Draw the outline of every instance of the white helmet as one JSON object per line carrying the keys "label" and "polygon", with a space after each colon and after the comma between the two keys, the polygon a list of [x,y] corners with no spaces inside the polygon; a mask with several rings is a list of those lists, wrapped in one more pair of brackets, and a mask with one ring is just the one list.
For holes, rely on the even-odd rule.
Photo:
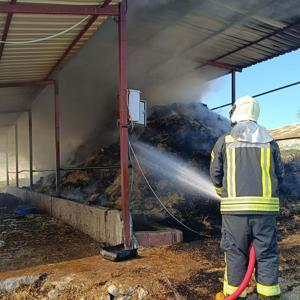
{"label": "white helmet", "polygon": [[230,112],[230,116],[232,124],[233,123],[238,123],[236,122],[251,120],[256,122],[258,120],[260,112],[260,108],[259,104],[256,99],[250,96],[245,96],[238,99],[233,106]]}

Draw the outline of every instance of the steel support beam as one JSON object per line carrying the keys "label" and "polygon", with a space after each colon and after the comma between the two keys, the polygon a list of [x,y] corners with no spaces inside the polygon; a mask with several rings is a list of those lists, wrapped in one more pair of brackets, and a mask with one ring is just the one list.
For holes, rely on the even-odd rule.
{"label": "steel support beam", "polygon": [[15,127],[15,151],[16,167],[15,173],[16,179],[16,187],[19,187],[19,163],[18,142],[18,125],[16,122]]}
{"label": "steel support beam", "polygon": [[6,141],[6,181],[8,187],[10,182],[9,175],[9,131],[7,128]]}
{"label": "steel support beam", "polygon": [[279,87],[280,88],[277,88],[264,92],[254,95],[253,97],[257,97],[255,98],[263,96],[267,94],[273,93],[278,91],[281,90],[292,87],[298,85],[300,85],[300,81],[296,81],[298,82],[294,82],[294,83]]}
{"label": "steel support beam", "polygon": [[[256,98],[272,93],[276,92],[280,90],[286,89],[297,85],[300,85],[300,81],[296,81],[298,82],[294,82],[294,83],[282,86],[281,87],[266,91],[252,96],[252,97]],[[215,110],[226,107],[232,105],[232,101],[231,103],[227,103],[223,105],[216,107],[215,107],[210,110]]]}
{"label": "steel support beam", "polygon": [[130,223],[129,200],[129,179],[128,156],[128,125],[129,117],[127,99],[128,95],[127,52],[127,34],[126,11],[126,1],[122,1],[119,5],[120,12],[119,19],[118,27],[119,33],[119,101],[120,135],[120,156],[121,178],[121,192],[122,214],[124,226],[124,244],[125,248],[130,248],[131,237],[130,234]]}
{"label": "steel support beam", "polygon": [[26,112],[27,111],[21,110],[14,110],[16,111],[12,110],[7,110],[9,111],[0,111],[0,115],[5,114],[18,114]]}
{"label": "steel support beam", "polygon": [[239,68],[233,65],[222,63],[221,63],[214,61],[210,61],[206,63],[206,65],[211,66],[222,69],[233,71],[242,72],[242,68]]}
{"label": "steel support beam", "polygon": [[[6,20],[6,23],[5,23],[1,41],[3,41],[5,42],[7,38],[9,30],[13,15],[13,13],[8,13]],[[2,57],[4,49],[5,43],[1,43],[0,46],[0,59],[1,61]],[[11,4],[15,4],[16,2],[16,0],[11,0]]]}
{"label": "steel support beam", "polygon": [[59,196],[61,191],[60,190],[60,173],[61,169],[60,162],[60,104],[59,85],[57,79],[54,83],[54,99],[55,119],[55,140],[56,168],[56,192],[57,196]]}
{"label": "steel support beam", "polygon": [[51,84],[53,84],[53,80],[41,80],[37,81],[30,81],[14,82],[0,83],[0,88],[20,87],[40,86]]}
{"label": "steel support beam", "polygon": [[[65,59],[72,50],[80,40],[93,24],[96,20],[97,20],[98,16],[92,16],[84,27],[80,32],[74,39],[70,44],[68,47],[52,68],[46,77],[46,80],[52,78],[59,69]],[[102,5],[101,7],[103,8],[108,6],[112,0],[106,0]]]}
{"label": "steel support beam", "polygon": [[31,108],[28,112],[28,120],[29,138],[29,180],[30,188],[32,191],[33,185],[33,148],[32,131],[32,113]]}
{"label": "steel support beam", "polygon": [[2,3],[4,4],[0,4],[0,13],[4,13],[27,14],[41,14],[64,15],[81,15],[104,16],[119,16],[119,11],[117,6],[98,7],[89,5],[74,5],[40,4],[28,4],[24,3],[10,4]]}
{"label": "steel support beam", "polygon": [[231,73],[231,102],[232,106],[233,106],[236,100],[236,73],[237,72],[233,71]]}

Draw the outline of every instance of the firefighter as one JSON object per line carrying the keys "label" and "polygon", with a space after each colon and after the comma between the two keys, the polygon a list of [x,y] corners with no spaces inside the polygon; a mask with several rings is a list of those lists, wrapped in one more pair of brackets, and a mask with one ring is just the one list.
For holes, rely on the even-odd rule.
{"label": "firefighter", "polygon": [[[232,128],[230,133],[220,137],[214,146],[211,156],[210,174],[217,192],[221,197],[222,231],[221,247],[225,252],[225,263],[226,263],[223,292],[227,296],[233,294],[240,284],[246,272],[250,245],[253,243],[257,255],[256,274],[257,291],[260,299],[279,299],[280,287],[278,283],[279,271],[279,259],[277,249],[277,239],[276,216],[279,212],[279,187],[284,175],[284,170],[281,160],[280,151],[278,146],[266,129],[257,124],[260,111],[259,105],[255,98],[246,96],[237,100],[230,112]],[[240,295],[241,299],[245,299],[247,295],[245,291]]]}

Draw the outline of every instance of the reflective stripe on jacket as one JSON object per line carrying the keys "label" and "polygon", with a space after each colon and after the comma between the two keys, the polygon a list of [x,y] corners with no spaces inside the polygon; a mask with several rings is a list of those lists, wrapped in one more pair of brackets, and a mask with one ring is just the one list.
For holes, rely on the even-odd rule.
{"label": "reflective stripe on jacket", "polygon": [[241,142],[235,139],[230,135],[226,135],[219,138],[212,152],[210,171],[211,178],[218,192],[221,196],[221,213],[225,214],[270,213],[279,213],[279,184],[283,177],[284,170],[281,162],[280,151],[276,142],[272,141],[268,143],[259,143]]}

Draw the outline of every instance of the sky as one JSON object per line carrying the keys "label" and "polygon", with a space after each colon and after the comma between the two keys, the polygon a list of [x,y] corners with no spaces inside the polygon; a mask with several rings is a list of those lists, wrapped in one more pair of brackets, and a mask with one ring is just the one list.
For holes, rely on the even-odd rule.
{"label": "sky", "polygon": [[[300,81],[300,50],[292,52],[244,69],[241,73],[237,72],[236,79],[236,94],[237,98],[247,95],[251,96],[269,90],[298,81]],[[261,114],[258,122],[263,126],[269,129],[297,123],[300,123],[300,84],[296,86],[263,96],[257,98],[261,107]],[[231,101],[231,75],[227,75],[214,81],[207,95],[203,98],[203,102],[207,104],[209,108],[215,107],[227,103]],[[227,117],[230,108],[215,110]]]}

